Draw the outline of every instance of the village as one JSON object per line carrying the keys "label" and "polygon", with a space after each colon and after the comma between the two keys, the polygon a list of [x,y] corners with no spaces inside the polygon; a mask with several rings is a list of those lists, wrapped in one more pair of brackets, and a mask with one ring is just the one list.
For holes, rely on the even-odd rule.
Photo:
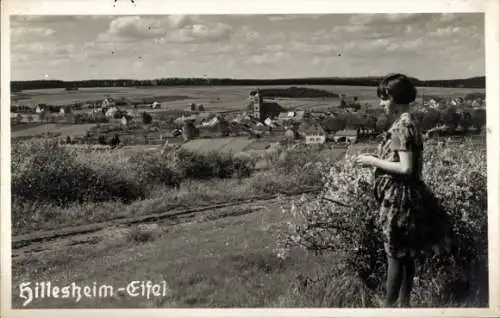
{"label": "village", "polygon": [[[15,125],[58,123],[72,125],[91,123],[97,124],[83,135],[60,136],[65,143],[78,144],[95,144],[112,147],[142,144],[153,145],[184,144],[200,139],[210,142],[217,138],[237,137],[258,140],[262,143],[292,143],[321,144],[330,143],[343,145],[372,140],[379,134],[389,128],[390,122],[384,113],[384,109],[366,103],[362,105],[356,96],[339,95],[337,102],[325,101],[323,107],[313,109],[305,107],[286,107],[275,98],[266,98],[265,94],[266,90],[258,89],[250,92],[247,101],[243,101],[240,109],[229,111],[212,110],[209,105],[190,103],[182,110],[168,109],[168,102],[159,102],[152,97],[132,104],[122,99],[116,99],[108,96],[101,100],[71,105],[57,106],[42,104],[28,106],[15,105],[11,106],[11,125]],[[476,127],[482,127],[485,120],[484,96],[469,95],[464,97],[444,98],[429,97],[413,103],[412,106],[428,135],[445,134],[467,132]]]}

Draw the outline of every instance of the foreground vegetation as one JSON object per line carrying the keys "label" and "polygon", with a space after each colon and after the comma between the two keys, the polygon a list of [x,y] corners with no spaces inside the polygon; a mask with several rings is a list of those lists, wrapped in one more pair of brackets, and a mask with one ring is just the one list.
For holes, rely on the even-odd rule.
{"label": "foreground vegetation", "polygon": [[[314,173],[316,166],[304,165],[329,152],[327,157],[335,160],[342,150],[330,150],[325,145],[314,149],[304,146],[292,149],[282,146],[263,154],[196,154],[174,147],[165,152],[145,152],[128,157],[114,151],[85,151],[62,147],[53,139],[34,139],[26,141],[18,141],[12,144],[12,211],[13,233],[17,234],[32,231],[93,222],[169,209],[247,198],[251,196],[297,190],[321,185],[321,176]],[[256,170],[257,161],[264,165],[264,170]]]}
{"label": "foreground vegetation", "polygon": [[[373,177],[370,169],[361,169],[353,165],[354,151],[349,151],[345,160],[337,163],[329,171],[325,171],[325,187],[322,195],[311,201],[293,202],[292,207],[286,207],[292,220],[283,239],[279,255],[284,259],[290,250],[301,247],[315,254],[335,255],[335,261],[311,277],[305,293],[310,297],[309,304],[335,306],[379,306],[379,300],[383,298],[386,263],[381,234],[374,221],[377,216],[375,203],[371,191]],[[442,245],[436,246],[420,258],[413,301],[416,306],[437,307],[487,306],[488,299],[487,188],[486,149],[469,142],[450,141],[446,142],[427,141],[425,152],[424,180],[438,196],[446,212],[446,217],[452,233],[452,244],[446,248]],[[300,294],[297,298],[304,301],[304,295]]]}
{"label": "foreground vegetation", "polygon": [[[120,286],[140,277],[168,282],[171,292],[167,297],[147,300],[139,297],[120,297],[101,299],[85,299],[78,303],[64,299],[39,299],[30,305],[37,307],[206,307],[378,307],[383,294],[384,259],[378,235],[367,227],[373,211],[361,205],[371,204],[367,187],[371,181],[369,171],[353,167],[349,158],[359,151],[371,151],[370,146],[357,145],[338,164],[328,161],[332,150],[325,149],[320,156],[310,157],[301,149],[284,151],[276,155],[261,181],[275,186],[293,171],[313,169],[326,182],[323,195],[355,207],[347,207],[317,198],[289,201],[263,206],[261,211],[241,216],[165,227],[160,233],[145,240],[129,234],[137,229],[109,229],[105,238],[95,244],[69,247],[56,253],[50,252],[43,256],[31,254],[13,264],[13,289],[18,282],[39,279],[68,283],[91,284],[94,280]],[[442,142],[428,141],[426,147],[425,180],[443,200],[452,222],[456,240],[452,251],[429,255],[416,277],[413,304],[419,307],[478,307],[487,305],[486,234],[486,150],[483,142],[472,143],[469,138]],[[261,174],[255,170],[250,177],[239,179],[183,180],[190,186],[181,184],[178,195],[193,199],[192,191],[198,195],[216,196],[220,191],[227,191],[228,196],[236,195],[236,189]],[[130,212],[159,198],[159,193],[148,200],[134,202],[127,206],[109,202],[81,204],[89,210],[80,212],[73,222],[86,215],[112,213],[130,206]],[[324,230],[337,230],[335,236],[325,236],[318,224],[329,218],[330,226]],[[78,211],[60,208],[58,218]],[[20,300],[16,289],[13,293],[15,307],[20,305]],[[300,165],[291,163],[286,157],[299,158]],[[169,196],[164,187],[160,189],[161,196]],[[110,207],[99,212],[97,207],[106,205]],[[168,204],[166,199],[156,204]],[[315,243],[317,248],[313,248],[309,243]]]}

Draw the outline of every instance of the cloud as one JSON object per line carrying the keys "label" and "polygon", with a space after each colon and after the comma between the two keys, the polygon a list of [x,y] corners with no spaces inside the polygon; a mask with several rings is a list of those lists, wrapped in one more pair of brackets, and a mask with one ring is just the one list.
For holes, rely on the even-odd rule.
{"label": "cloud", "polygon": [[232,32],[232,27],[220,22],[203,24],[196,21],[201,21],[195,16],[172,15],[165,18],[148,18],[136,16],[127,16],[117,18],[110,22],[109,28],[106,32],[99,34],[96,41],[105,42],[113,42],[138,41],[152,39],[154,43],[158,44],[175,43],[204,43],[221,41],[230,37]]}
{"label": "cloud", "polygon": [[285,47],[283,44],[271,44],[266,46],[262,49],[265,51],[273,52],[277,52],[284,51]]}
{"label": "cloud", "polygon": [[325,15],[311,14],[298,14],[300,15],[292,14],[289,14],[285,15],[269,15],[268,19],[272,22],[287,21],[291,20],[308,19],[314,19],[312,20],[318,19],[324,16]]}
{"label": "cloud", "polygon": [[44,37],[53,35],[56,31],[55,30],[50,28],[34,27],[14,27],[16,28],[11,28],[11,34],[14,40],[19,37]]}
{"label": "cloud", "polygon": [[26,43],[14,45],[13,44],[12,49],[13,53],[20,54],[43,55],[68,55],[76,47],[72,44],[58,45],[54,43],[36,42],[29,42],[31,43]]}
{"label": "cloud", "polygon": [[102,21],[111,20],[115,18],[115,16],[107,15],[12,15],[11,18],[11,24],[15,26],[16,25],[35,25],[40,26],[47,25],[54,26],[62,24],[72,23],[86,21]]}
{"label": "cloud", "polygon": [[348,25],[341,25],[335,26],[330,30],[335,33],[354,32],[360,32],[365,31],[369,28],[366,25],[362,24],[352,24]]}
{"label": "cloud", "polygon": [[12,52],[11,57],[12,59],[13,69],[21,68],[31,68],[36,69],[50,67],[56,67],[56,66],[69,61],[84,60],[85,58],[77,48],[72,44],[58,45],[54,43],[30,42],[31,43],[16,44],[11,47]]}
{"label": "cloud", "polygon": [[370,51],[384,49],[388,47],[391,43],[390,39],[385,38],[381,38],[379,39],[363,41],[356,41],[352,42],[344,48],[353,49],[366,51]]}
{"label": "cloud", "polygon": [[337,56],[342,50],[342,46],[336,43],[316,44],[304,42],[296,41],[285,44],[285,50],[288,51],[309,56]]}
{"label": "cloud", "polygon": [[411,33],[415,30],[414,29],[411,25],[407,25],[404,31],[406,33]]}
{"label": "cloud", "polygon": [[253,42],[259,39],[260,38],[260,34],[256,32],[252,31],[245,33],[245,35],[246,39],[250,42]]}
{"label": "cloud", "polygon": [[143,18],[138,16],[127,16],[123,17],[120,17],[112,21],[111,21],[107,34],[121,38],[139,39],[154,38],[161,37],[166,33],[165,29],[161,27],[159,21],[152,19]]}
{"label": "cloud", "polygon": [[425,19],[425,14],[421,14],[399,13],[395,14],[381,13],[376,13],[374,14],[358,14],[352,15],[349,19],[349,23],[354,25],[359,24],[365,25],[394,24],[413,23],[423,19]]}
{"label": "cloud", "polygon": [[[157,16],[23,16],[11,24],[12,44],[13,79],[37,77],[42,69],[52,75],[67,78],[107,77],[128,74],[132,77],[183,76],[206,74],[213,76],[302,76],[326,76],[333,74],[349,76],[360,76],[369,72],[382,73],[397,68],[423,78],[482,72],[484,60],[484,21],[480,14],[450,14],[415,14],[307,15],[181,15]],[[474,65],[474,70],[467,70],[470,65]]]}
{"label": "cloud", "polygon": [[155,43],[159,44],[174,43],[208,43],[219,42],[230,38],[232,34],[232,27],[220,22],[212,25],[196,24],[177,30],[173,30],[169,32],[163,37],[155,40]]}
{"label": "cloud", "polygon": [[172,28],[180,29],[194,24],[200,21],[199,17],[195,15],[171,15],[167,17],[168,25]]}
{"label": "cloud", "polygon": [[458,26],[449,26],[447,27],[443,27],[439,28],[432,32],[430,32],[431,37],[432,36],[441,37],[446,37],[451,36],[455,34],[457,34],[463,30]]}
{"label": "cloud", "polygon": [[230,37],[231,31],[231,27],[222,23],[218,23],[212,27],[209,27],[205,25],[199,24],[194,24],[191,28],[187,28],[181,29],[181,34],[187,37],[194,39],[198,39],[203,38],[201,39],[218,40]]}
{"label": "cloud", "polygon": [[248,64],[264,65],[264,64],[268,65],[282,62],[290,58],[291,56],[289,53],[285,52],[277,52],[271,53],[264,53],[251,56],[247,59],[244,61]]}
{"label": "cloud", "polygon": [[11,16],[11,20],[12,22],[35,23],[39,24],[50,23],[62,22],[67,21],[71,21],[69,22],[75,21],[77,16],[70,16],[48,15],[14,15],[16,16]]}
{"label": "cloud", "polygon": [[409,53],[419,54],[419,50],[423,49],[425,47],[425,43],[424,38],[419,37],[414,39],[396,42],[396,41],[389,43],[385,49],[389,52],[403,54],[404,52],[405,56],[409,56],[408,52]]}
{"label": "cloud", "polygon": [[[420,37],[412,40],[406,41],[401,42],[398,46],[398,50],[404,50],[408,51],[412,50],[416,50],[424,46],[425,42],[424,38]],[[391,44],[394,45],[395,43]]]}
{"label": "cloud", "polygon": [[460,17],[456,14],[452,13],[442,13],[440,19],[443,22],[452,22],[458,19]]}

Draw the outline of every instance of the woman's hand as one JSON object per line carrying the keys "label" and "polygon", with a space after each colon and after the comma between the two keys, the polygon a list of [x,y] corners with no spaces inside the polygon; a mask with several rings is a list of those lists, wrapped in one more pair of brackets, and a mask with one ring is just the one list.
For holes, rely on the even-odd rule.
{"label": "woman's hand", "polygon": [[355,164],[363,166],[372,166],[374,165],[374,161],[376,158],[376,157],[372,155],[368,155],[364,154],[366,155],[359,155],[355,160]]}

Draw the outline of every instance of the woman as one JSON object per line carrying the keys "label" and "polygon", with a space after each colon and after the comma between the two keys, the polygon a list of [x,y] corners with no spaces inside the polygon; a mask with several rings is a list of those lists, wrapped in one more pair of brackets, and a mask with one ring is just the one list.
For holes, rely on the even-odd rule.
{"label": "woman", "polygon": [[[423,242],[432,244],[437,241],[432,238],[444,228],[438,230],[433,216],[438,216],[439,205],[430,191],[421,180],[423,163],[423,143],[421,133],[414,117],[409,114],[409,104],[415,100],[417,91],[406,75],[400,74],[390,74],[381,81],[377,90],[377,94],[389,117],[395,119],[392,125],[386,133],[384,139],[379,146],[378,156],[364,155],[356,157],[356,162],[361,165],[375,167],[375,187],[374,192],[379,208],[379,224],[383,231],[385,251],[388,257],[388,268],[385,306],[394,307],[399,297],[401,307],[410,307],[410,296],[415,270],[415,258],[424,247]],[[428,224],[432,224],[433,230],[429,228]]]}

